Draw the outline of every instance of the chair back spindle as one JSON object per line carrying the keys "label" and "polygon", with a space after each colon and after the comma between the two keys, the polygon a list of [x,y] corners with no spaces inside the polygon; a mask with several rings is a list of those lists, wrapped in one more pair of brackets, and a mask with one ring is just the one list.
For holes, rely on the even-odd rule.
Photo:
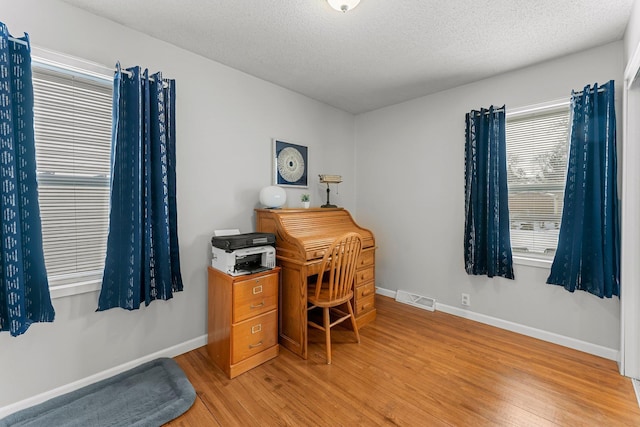
{"label": "chair back spindle", "polygon": [[[329,301],[342,300],[352,293],[353,287],[353,283],[357,266],[357,261],[360,256],[362,248],[362,239],[358,233],[350,232],[336,239],[332,245],[327,249],[323,258],[315,289],[315,298],[319,300],[323,285],[328,287],[324,294]],[[328,280],[324,279],[328,274]]]}

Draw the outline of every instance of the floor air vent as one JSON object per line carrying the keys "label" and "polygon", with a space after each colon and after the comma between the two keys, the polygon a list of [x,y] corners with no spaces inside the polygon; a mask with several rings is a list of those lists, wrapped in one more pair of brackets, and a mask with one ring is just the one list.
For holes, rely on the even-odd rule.
{"label": "floor air vent", "polygon": [[396,293],[396,301],[404,303],[420,308],[431,311],[435,311],[435,306],[436,302],[433,298],[422,296],[405,291],[399,290]]}

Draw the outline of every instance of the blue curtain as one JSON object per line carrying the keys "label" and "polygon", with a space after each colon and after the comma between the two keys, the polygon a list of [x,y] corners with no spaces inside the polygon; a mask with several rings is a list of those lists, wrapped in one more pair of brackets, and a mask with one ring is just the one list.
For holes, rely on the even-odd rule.
{"label": "blue curtain", "polygon": [[496,108],[492,106],[488,109],[474,110],[466,115],[465,174],[465,231],[464,239],[465,267],[468,274],[477,275],[498,276],[513,279],[512,251],[510,242],[506,156],[505,107]]}
{"label": "blue curtain", "polygon": [[24,42],[11,41],[6,24],[0,23],[0,205],[1,247],[2,251],[0,270],[0,331],[9,331],[12,336],[23,334],[33,322],[52,322],[55,314],[51,302],[44,260],[41,225],[36,176],[36,160],[33,109],[34,105],[31,66],[30,46],[28,34],[18,40]]}
{"label": "blue curtain", "polygon": [[620,239],[617,188],[616,149],[616,123],[614,99],[614,80],[602,85],[586,86],[582,92],[572,94],[571,100],[572,116],[568,169],[564,199],[564,205],[558,245],[547,283],[564,286],[567,291],[584,290],[600,297],[611,297],[619,294],[620,260]]}
{"label": "blue curtain", "polygon": [[110,221],[105,267],[98,307],[98,311],[119,307],[130,310],[138,309],[142,301],[147,305],[155,299],[172,299],[173,293],[183,289],[180,266],[177,231],[175,161],[175,81],[163,81],[161,72],[149,77],[148,71],[135,67],[122,71],[118,63],[114,80],[113,103],[112,161]]}

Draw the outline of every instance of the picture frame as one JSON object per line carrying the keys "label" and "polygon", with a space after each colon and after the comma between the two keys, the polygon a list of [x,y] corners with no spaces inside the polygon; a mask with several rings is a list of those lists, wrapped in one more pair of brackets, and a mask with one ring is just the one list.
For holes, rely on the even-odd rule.
{"label": "picture frame", "polygon": [[278,139],[273,138],[272,158],[273,172],[273,185],[287,187],[304,188],[308,188],[308,168],[309,164],[308,151],[308,147],[301,145],[291,143]]}

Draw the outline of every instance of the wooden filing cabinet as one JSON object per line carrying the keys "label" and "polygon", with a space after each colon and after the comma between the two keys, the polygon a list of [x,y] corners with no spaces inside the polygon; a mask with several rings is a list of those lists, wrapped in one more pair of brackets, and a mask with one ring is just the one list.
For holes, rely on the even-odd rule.
{"label": "wooden filing cabinet", "polygon": [[257,274],[238,276],[231,276],[208,266],[208,339],[207,350],[212,361],[224,371],[229,378],[233,378],[279,355],[278,334],[278,309],[279,267]]}

